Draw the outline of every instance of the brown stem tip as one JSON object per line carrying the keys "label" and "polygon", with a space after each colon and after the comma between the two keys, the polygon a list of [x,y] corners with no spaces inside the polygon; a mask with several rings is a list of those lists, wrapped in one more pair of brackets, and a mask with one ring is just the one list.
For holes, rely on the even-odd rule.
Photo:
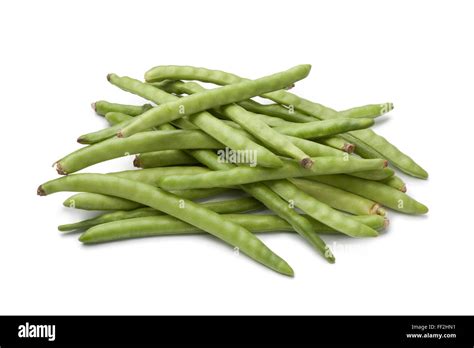
{"label": "brown stem tip", "polygon": [[107,81],[109,81],[110,83],[111,77],[113,74],[109,73],[108,75],[107,73]]}
{"label": "brown stem tip", "polygon": [[81,144],[86,144],[86,139],[84,139],[81,135],[78,139],[77,137],[77,142]]}
{"label": "brown stem tip", "polygon": [[134,167],[140,168],[141,167],[141,163],[140,162],[139,156],[135,156],[133,163]]}
{"label": "brown stem tip", "polygon": [[406,193],[407,192],[407,188],[406,185],[403,185],[400,189],[401,192]]}
{"label": "brown stem tip", "polygon": [[46,196],[46,193],[42,187],[42,185],[40,185],[37,190],[37,195],[42,196]]}
{"label": "brown stem tip", "polygon": [[385,218],[384,221],[384,229],[387,229],[389,227],[390,223],[389,219]]}
{"label": "brown stem tip", "polygon": [[96,102],[93,102],[92,104],[91,102],[91,106],[94,111],[97,112],[96,106]]}
{"label": "brown stem tip", "polygon": [[350,143],[345,143],[343,147],[343,151],[347,152],[347,153],[351,154],[353,153],[355,149],[355,145]]}
{"label": "brown stem tip", "polygon": [[301,166],[307,169],[311,168],[314,163],[311,159],[312,158],[305,158],[300,162],[301,164]]}
{"label": "brown stem tip", "polygon": [[388,160],[385,160],[384,163],[384,168],[388,167]]}
{"label": "brown stem tip", "polygon": [[295,87],[295,83],[292,83],[292,84],[286,87],[286,88],[284,89],[289,90]]}
{"label": "brown stem tip", "polygon": [[67,172],[64,170],[59,162],[56,162],[54,165],[56,170],[58,174],[63,175],[67,175]]}
{"label": "brown stem tip", "polygon": [[124,137],[122,133],[122,131],[120,131],[117,133],[117,137],[119,138],[123,138]]}

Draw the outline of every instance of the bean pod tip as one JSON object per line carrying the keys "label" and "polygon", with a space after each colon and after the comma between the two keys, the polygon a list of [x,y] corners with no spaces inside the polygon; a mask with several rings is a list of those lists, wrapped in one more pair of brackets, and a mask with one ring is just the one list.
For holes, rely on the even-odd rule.
{"label": "bean pod tip", "polygon": [[45,191],[42,186],[41,184],[37,189],[37,195],[41,196],[45,196],[47,195]]}
{"label": "bean pod tip", "polygon": [[311,159],[312,158],[306,158],[302,159],[300,163],[301,163],[301,166],[307,169],[311,168],[314,163]]}
{"label": "bean pod tip", "polygon": [[133,163],[134,167],[141,168],[141,165],[139,156],[135,156],[134,161],[133,159]]}

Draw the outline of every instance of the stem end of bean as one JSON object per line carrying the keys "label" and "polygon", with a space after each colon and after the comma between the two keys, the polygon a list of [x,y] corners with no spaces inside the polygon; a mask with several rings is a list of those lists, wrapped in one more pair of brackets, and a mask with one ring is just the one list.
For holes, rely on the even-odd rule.
{"label": "stem end of bean", "polygon": [[141,168],[141,165],[139,156],[135,156],[134,161],[133,159],[133,163],[134,167]]}
{"label": "stem end of bean", "polygon": [[355,150],[355,145],[350,143],[345,143],[342,150],[350,154],[354,152]]}
{"label": "stem end of bean", "polygon": [[77,142],[81,144],[88,144],[88,143],[87,139],[86,139],[81,136],[77,138]]}
{"label": "stem end of bean", "polygon": [[91,106],[95,113],[96,111],[97,113],[96,103],[97,102],[93,102],[92,104],[91,102]]}
{"label": "stem end of bean", "polygon": [[383,228],[386,229],[389,227],[390,223],[389,219],[387,218],[385,218],[384,221]]}
{"label": "stem end of bean", "polygon": [[389,167],[388,166],[388,162],[389,161],[385,160],[383,166],[385,168]]}
{"label": "stem end of bean", "polygon": [[401,192],[406,193],[407,192],[407,188],[405,184],[400,188],[400,190]]}
{"label": "stem end of bean", "polygon": [[67,175],[67,173],[63,168],[59,162],[56,162],[54,165],[55,168],[58,174],[63,175]]}
{"label": "stem end of bean", "polygon": [[307,169],[311,168],[314,163],[311,159],[312,158],[306,158],[302,159],[300,163],[301,163],[301,166]]}
{"label": "stem end of bean", "polygon": [[40,185],[37,190],[37,194],[40,196],[46,196],[47,194],[43,188],[42,185]]}

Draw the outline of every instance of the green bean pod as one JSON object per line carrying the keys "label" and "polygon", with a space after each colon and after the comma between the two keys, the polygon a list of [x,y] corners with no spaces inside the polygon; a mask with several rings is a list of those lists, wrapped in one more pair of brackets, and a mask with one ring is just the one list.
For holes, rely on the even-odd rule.
{"label": "green bean pod", "polygon": [[108,121],[111,126],[113,126],[127,120],[131,120],[133,117],[129,115],[123,113],[113,112],[108,112],[105,116],[106,120]]}
{"label": "green bean pod", "polygon": [[[67,207],[91,211],[109,211],[126,210],[126,211],[144,207],[142,204],[132,201],[117,197],[85,192],[73,195],[63,202],[63,205]],[[211,197],[216,195],[236,191],[220,188],[211,188],[207,189],[181,190],[173,190],[172,193],[182,198],[194,200]]]}
{"label": "green bean pod", "polygon": [[219,106],[229,104],[247,99],[268,92],[283,88],[307,76],[310,72],[311,66],[307,64],[305,65],[299,65],[285,71],[261,78],[255,80],[243,81],[227,86],[220,87],[197,94],[184,97],[176,101],[161,105],[160,107],[151,109],[134,119],[132,123],[120,131],[119,136],[126,137],[144,130],[148,128],[172,121],[175,119]]}
{"label": "green bean pod", "polygon": [[188,155],[180,150],[162,150],[164,151],[159,151],[144,153],[136,155],[134,162],[133,162],[135,167],[146,168],[150,168],[170,166],[177,165],[189,165],[199,163],[194,158]]}
{"label": "green bean pod", "polygon": [[348,118],[340,118],[336,119],[306,123],[298,123],[274,127],[275,130],[282,134],[284,134],[305,139],[310,139],[334,135],[347,132],[348,131],[366,128],[370,127],[374,124],[374,120],[369,118],[358,118],[354,119]]}
{"label": "green bean pod", "polygon": [[[260,165],[268,167],[278,167],[282,165],[280,159],[268,149],[258,144],[214,116],[207,112],[200,112],[193,115],[189,116],[188,120],[176,120],[179,126],[188,129],[196,126],[223,144],[234,150],[250,150],[255,152],[260,160]],[[150,100],[158,104],[169,105],[169,103],[176,103],[183,100],[150,85],[128,77],[119,77],[113,74],[109,74],[109,81],[118,87],[129,92],[133,93]]]}
{"label": "green bean pod", "polygon": [[288,202],[299,208],[306,213],[318,221],[334,229],[352,237],[369,237],[378,236],[377,231],[338,211],[323,203],[299,189],[288,181],[278,180],[276,181],[270,181],[266,182],[266,185]]}
{"label": "green bean pod", "polygon": [[384,216],[386,213],[384,209],[377,203],[368,199],[340,189],[332,186],[309,180],[303,179],[296,179],[288,179],[291,182],[301,190],[315,198],[319,201],[328,205],[333,208],[347,212],[356,215],[369,215],[376,214]]}
{"label": "green bean pod", "polygon": [[341,111],[339,111],[339,117],[360,118],[375,118],[383,115],[394,109],[393,103],[383,103],[381,104],[371,104],[363,106],[353,108]]}
{"label": "green bean pod", "polygon": [[201,131],[174,130],[172,131],[155,131],[143,132],[128,138],[112,138],[80,149],[68,155],[55,163],[58,173],[63,175],[72,173],[100,162],[128,155],[161,150],[203,148],[211,149],[222,148],[222,144],[216,141]]}
{"label": "green bean pod", "polygon": [[381,182],[400,191],[405,193],[407,190],[407,188],[405,182],[399,177],[394,175],[394,176],[381,180]]}
{"label": "green bean pod", "polygon": [[240,167],[222,171],[217,171],[194,175],[178,175],[163,177],[158,179],[158,185],[162,188],[167,190],[201,188],[220,187],[227,187],[255,182],[287,178],[339,173],[349,173],[368,170],[385,168],[386,164],[385,160],[365,160],[353,158],[329,157],[316,157],[311,159],[315,164],[310,168],[304,168],[294,161],[283,159],[284,163],[283,167],[277,169],[257,167]]}
{"label": "green bean pod", "polygon": [[[356,146],[352,143],[348,142],[343,138],[340,136],[332,136],[330,137],[318,138],[317,142],[319,143],[333,148],[339,150],[349,153],[353,153],[355,150]],[[372,158],[381,158],[379,157],[369,157]]]}
{"label": "green bean pod", "polygon": [[[122,211],[115,211],[110,213],[106,213],[93,218],[69,224],[66,224],[58,226],[58,231],[69,231],[88,228],[97,225],[109,222],[141,217],[156,216],[164,215],[162,212],[152,208],[139,208],[129,211],[128,210]],[[207,202],[201,203],[200,205],[217,213],[226,214],[242,212],[246,212],[263,208],[261,203],[250,197]]]}
{"label": "green bean pod", "polygon": [[103,116],[110,112],[116,112],[126,114],[132,116],[137,116],[152,108],[152,104],[145,104],[140,106],[112,103],[103,100],[92,103],[92,107],[97,114]]}
{"label": "green bean pod", "polygon": [[425,214],[429,211],[426,206],[400,191],[383,183],[361,179],[344,175],[332,175],[330,176],[318,176],[310,177],[310,179],[340,188],[347,191],[354,193],[372,200],[394,210],[409,214]]}
{"label": "green bean pod", "polygon": [[375,180],[377,181],[384,180],[391,177],[395,174],[394,170],[388,167],[385,168],[377,170],[363,171],[349,174],[352,176],[354,176],[362,178],[369,180]]}
{"label": "green bean pod", "polygon": [[242,227],[225,219],[218,214],[191,201],[182,199],[153,186],[138,182],[109,175],[99,174],[76,174],[49,181],[39,186],[38,195],[45,195],[62,191],[81,191],[111,195],[130,200],[149,206],[206,231],[227,243],[235,247],[256,261],[275,271],[293,277],[293,271],[289,265],[249,231]]}
{"label": "green bean pod", "polygon": [[248,100],[237,103],[246,109],[251,112],[258,114],[265,115],[273,117],[292,122],[302,123],[303,122],[310,122],[314,121],[314,118],[295,110],[288,109],[281,105],[277,104],[270,104],[264,105],[259,103],[252,100]]}
{"label": "green bean pod", "polygon": [[[133,218],[126,221],[117,221],[101,224],[89,229],[80,236],[79,240],[85,244],[93,244],[134,238],[138,238],[167,235],[197,234],[205,232],[191,225],[170,216],[154,216],[152,217]],[[227,220],[231,221],[255,233],[274,232],[294,232],[294,228],[283,219],[275,215],[228,214],[223,216]],[[353,216],[355,220],[370,226],[374,229],[381,229],[385,227],[388,221],[382,217],[374,215],[372,216]],[[314,220],[311,220],[313,232],[319,234],[333,234],[338,232],[331,228]]]}

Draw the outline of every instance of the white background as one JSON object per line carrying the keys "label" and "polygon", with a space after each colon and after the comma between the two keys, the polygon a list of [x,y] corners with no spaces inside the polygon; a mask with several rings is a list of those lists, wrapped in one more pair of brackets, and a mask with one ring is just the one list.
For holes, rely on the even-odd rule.
{"label": "white background", "polygon": [[[2,166],[0,256],[0,314],[474,314],[472,269],[474,237],[472,226],[472,105],[473,82],[472,5],[467,1],[274,1],[20,1],[0,3],[1,58],[0,73]],[[61,236],[55,226],[87,216],[60,205],[68,194],[36,197],[36,186],[57,176],[50,164],[80,146],[74,142],[78,135],[104,127],[106,122],[92,112],[89,103],[98,99],[135,103],[142,101],[109,85],[104,77],[110,72],[141,78],[144,71],[158,64],[184,64],[223,69],[254,79],[302,63],[313,64],[311,76],[296,85],[294,92],[337,109],[378,102],[394,101],[396,109],[378,122],[377,129],[429,170],[429,181],[406,178],[410,194],[429,206],[431,212],[422,218],[390,213],[391,228],[379,238],[367,240],[327,238],[337,257],[337,263],[330,266],[296,235],[280,234],[262,236],[264,241],[291,264],[295,271],[294,279],[271,272],[244,256],[235,256],[231,248],[207,236],[166,237],[86,247],[77,242],[77,235]],[[95,166],[87,170],[101,172],[130,168],[131,157]]]}

